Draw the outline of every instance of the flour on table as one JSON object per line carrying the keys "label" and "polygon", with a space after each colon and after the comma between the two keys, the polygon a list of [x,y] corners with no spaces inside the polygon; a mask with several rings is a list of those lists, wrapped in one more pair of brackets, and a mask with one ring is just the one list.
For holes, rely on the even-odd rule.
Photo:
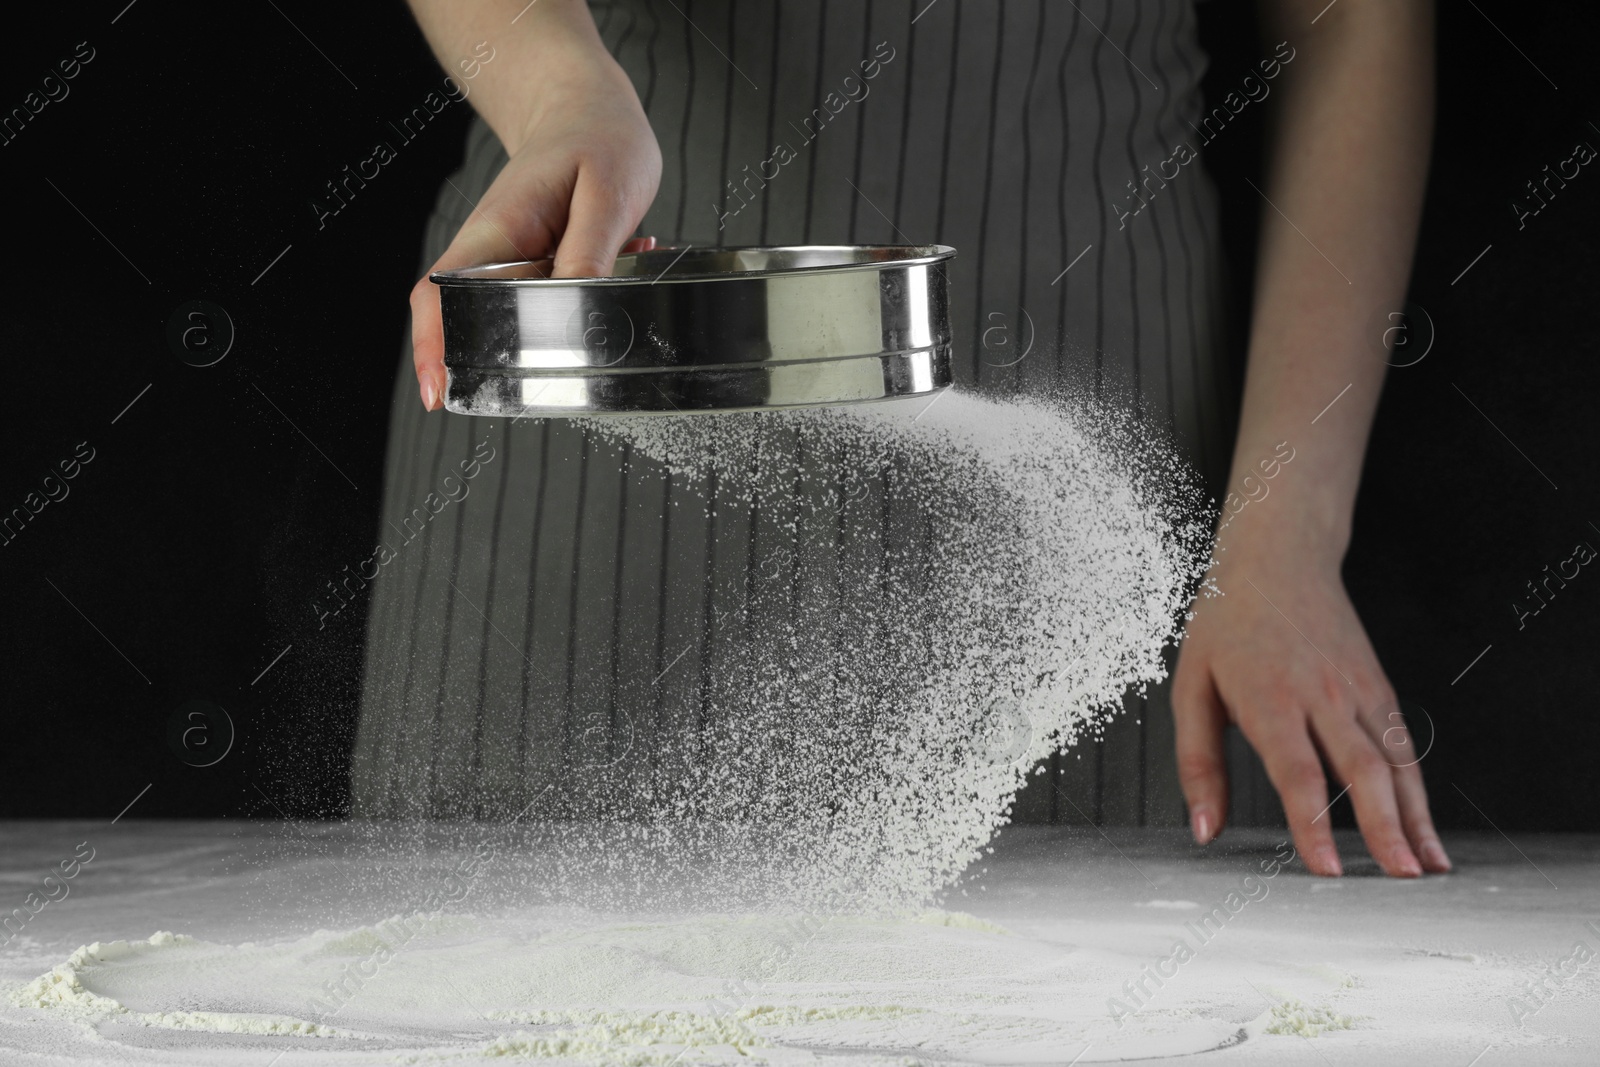
{"label": "flour on table", "polygon": [[1127,969],[1129,958],[1008,932],[1000,925],[961,913],[923,911],[892,916],[719,914],[601,916],[561,906],[478,915],[438,914],[412,941],[374,965],[330,1012],[329,988],[395,940],[385,924],[315,933],[279,942],[229,945],[162,933],[145,941],[93,944],[13,994],[12,1003],[68,1025],[199,1031],[264,1039],[223,1061],[210,1045],[172,1045],[201,1055],[159,1062],[256,1063],[262,1049],[364,1062],[377,1050],[380,1061],[420,1063],[502,1057],[621,1067],[665,1067],[670,1063],[768,1065],[832,1063],[868,1067],[908,1055],[945,1059],[1000,1056],[1004,1062],[1051,1062],[1065,1049],[1069,1059],[1091,1042],[1105,1050],[1203,1051],[1228,1038],[1238,1027],[1224,1019],[1156,1015],[1123,1029],[1105,1014],[1101,993]]}
{"label": "flour on table", "polygon": [[1322,1006],[1309,1006],[1297,1000],[1290,999],[1274,1005],[1270,1013],[1270,1021],[1263,1030],[1266,1034],[1289,1035],[1310,1038],[1332,1030],[1352,1029],[1357,1021],[1352,1017]]}

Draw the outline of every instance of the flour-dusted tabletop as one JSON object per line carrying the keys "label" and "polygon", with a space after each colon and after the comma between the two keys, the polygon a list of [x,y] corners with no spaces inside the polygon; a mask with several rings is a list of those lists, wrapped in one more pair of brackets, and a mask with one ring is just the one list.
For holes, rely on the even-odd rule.
{"label": "flour-dusted tabletop", "polygon": [[629,857],[599,850],[577,864],[496,835],[492,826],[374,829],[346,824],[127,821],[0,824],[1,892],[9,914],[0,955],[0,1060],[10,1063],[314,1064],[535,1059],[608,1064],[798,1062],[1063,1064],[1203,1054],[1206,1062],[1450,1065],[1600,1061],[1600,839],[1568,835],[1448,834],[1457,873],[1407,883],[1381,878],[1344,836],[1348,875],[1337,882],[1305,876],[1272,831],[1232,831],[1203,853],[1169,831],[1011,828],[937,907],[884,918],[816,908],[780,914],[624,907],[652,887],[628,884]]}

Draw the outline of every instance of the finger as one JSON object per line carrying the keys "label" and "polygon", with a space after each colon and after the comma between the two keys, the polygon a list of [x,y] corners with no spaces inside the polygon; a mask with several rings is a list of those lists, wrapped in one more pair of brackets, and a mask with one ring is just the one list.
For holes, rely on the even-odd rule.
{"label": "finger", "polygon": [[1390,702],[1388,715],[1363,716],[1362,724],[1390,765],[1403,829],[1415,855],[1420,859],[1424,870],[1434,873],[1451,871],[1452,866],[1433,824],[1414,740],[1396,704]]}
{"label": "finger", "polygon": [[636,237],[629,240],[622,248],[622,254],[631,254],[653,250],[656,243],[654,237]]}
{"label": "finger", "polygon": [[1193,838],[1203,846],[1213,840],[1224,824],[1228,801],[1228,785],[1224,743],[1226,712],[1207,669],[1186,664],[1181,658],[1174,676],[1172,694],[1178,771],[1183,792],[1190,811]]}
{"label": "finger", "polygon": [[1327,814],[1327,785],[1321,762],[1304,718],[1290,710],[1275,710],[1260,714],[1240,716],[1241,727],[1265,764],[1268,775],[1280,797],[1296,848],[1307,868],[1315,874],[1336,877],[1343,873]]}
{"label": "finger", "polygon": [[603,277],[612,273],[618,249],[622,247],[638,224],[641,217],[614,184],[595,178],[590,171],[580,170],[572,198],[565,229],[555,254],[554,278]]}
{"label": "finger", "polygon": [[[414,287],[410,295],[414,367],[422,400],[427,410],[436,410],[444,405],[447,378],[445,371],[441,312],[437,287],[425,276]],[[523,241],[526,251],[515,244],[503,226],[480,208],[475,208],[444,254],[427,273],[478,264],[537,258],[548,254],[548,241],[536,235],[530,241]]]}
{"label": "finger", "polygon": [[1369,852],[1388,875],[1417,878],[1423,870],[1402,829],[1392,766],[1383,757],[1369,735],[1353,717],[1330,708],[1312,718],[1313,728],[1340,780],[1347,783],[1359,826]]}
{"label": "finger", "polygon": [[414,368],[422,401],[426,410],[436,410],[441,404],[445,391],[445,379],[443,361],[442,319],[437,287],[424,276],[414,287],[410,295]]}
{"label": "finger", "polygon": [[1433,824],[1422,774],[1419,767],[1414,765],[1394,769],[1395,789],[1402,822],[1407,838],[1424,869],[1432,873],[1444,873],[1452,870],[1452,864]]}

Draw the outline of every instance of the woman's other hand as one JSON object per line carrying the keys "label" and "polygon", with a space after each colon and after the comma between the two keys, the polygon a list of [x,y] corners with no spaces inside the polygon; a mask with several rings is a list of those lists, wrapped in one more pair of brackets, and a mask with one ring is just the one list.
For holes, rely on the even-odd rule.
{"label": "woman's other hand", "polygon": [[[1416,751],[1392,689],[1339,577],[1338,554],[1319,551],[1313,538],[1295,533],[1291,523],[1221,535],[1214,578],[1223,596],[1200,597],[1180,654],[1173,685],[1178,767],[1196,841],[1207,844],[1222,828],[1227,810],[1228,788],[1223,741],[1225,725],[1233,721],[1259,754],[1280,797],[1297,851],[1312,872],[1336,877],[1342,870],[1331,832],[1330,804],[1347,786],[1368,851],[1388,875],[1406,877],[1451,869],[1433,825]],[[1323,772],[1324,758],[1334,771],[1331,782]]]}

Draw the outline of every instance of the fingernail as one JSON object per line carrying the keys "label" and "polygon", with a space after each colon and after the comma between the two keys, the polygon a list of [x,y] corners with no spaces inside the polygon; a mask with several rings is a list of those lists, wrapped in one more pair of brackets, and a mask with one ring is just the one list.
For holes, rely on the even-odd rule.
{"label": "fingernail", "polygon": [[1424,863],[1429,867],[1437,871],[1448,871],[1452,869],[1452,865],[1440,842],[1436,840],[1429,840],[1423,844],[1421,850]]}
{"label": "fingernail", "polygon": [[1342,876],[1342,868],[1337,851],[1332,845],[1325,845],[1316,850],[1316,862],[1313,868],[1314,872],[1334,877]]}
{"label": "fingernail", "polygon": [[1394,855],[1393,866],[1402,877],[1421,877],[1422,869],[1416,858],[1406,849]]}
{"label": "fingernail", "polygon": [[422,400],[426,410],[430,411],[434,408],[437,397],[437,390],[430,375],[422,383]]}
{"label": "fingernail", "polygon": [[1191,818],[1192,832],[1197,843],[1203,845],[1208,844],[1212,837],[1211,819],[1208,813],[1204,808],[1193,810]]}

